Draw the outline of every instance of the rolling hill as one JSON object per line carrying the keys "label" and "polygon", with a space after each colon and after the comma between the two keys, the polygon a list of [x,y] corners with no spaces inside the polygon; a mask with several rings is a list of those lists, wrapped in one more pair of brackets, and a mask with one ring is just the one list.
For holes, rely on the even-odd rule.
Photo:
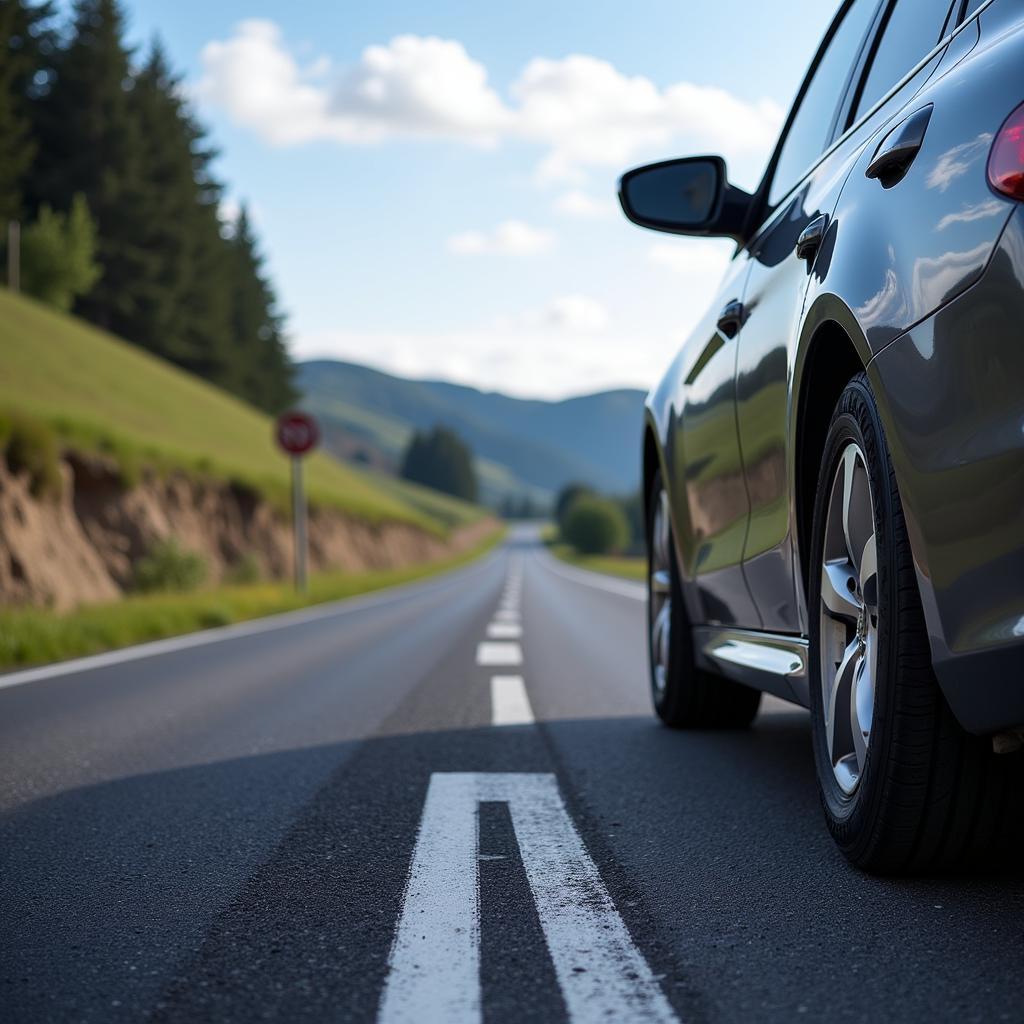
{"label": "rolling hill", "polygon": [[442,424],[456,431],[475,452],[485,500],[492,502],[509,495],[548,500],[564,484],[579,480],[607,492],[625,493],[635,489],[639,481],[643,391],[622,389],[558,401],[526,400],[446,382],[409,380],[349,362],[318,360],[300,364],[296,384],[304,396],[303,403],[324,425],[326,444],[345,457],[396,467],[412,431]]}
{"label": "rolling hill", "polygon": [[[32,301],[0,288],[0,410],[21,411],[47,421],[72,445],[112,452],[140,461],[176,465],[225,478],[248,482],[271,494],[287,492],[289,465],[274,445],[270,418],[215,387],[119,339]],[[395,520],[413,522],[435,531],[477,518],[481,510],[425,489],[358,470],[320,452],[308,460],[307,478],[311,500],[345,510],[368,521]]]}

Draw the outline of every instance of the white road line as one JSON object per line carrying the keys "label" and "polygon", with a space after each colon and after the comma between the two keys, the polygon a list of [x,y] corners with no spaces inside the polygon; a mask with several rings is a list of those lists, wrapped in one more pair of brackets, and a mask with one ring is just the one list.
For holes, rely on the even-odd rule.
{"label": "white road line", "polygon": [[501,608],[496,613],[495,618],[499,620],[510,621],[515,621],[519,619],[519,614],[517,610],[513,609],[509,609]]}
{"label": "white road line", "polygon": [[531,706],[525,689],[523,677],[516,675],[494,676],[491,680],[492,726],[516,726],[533,724],[534,718]]}
{"label": "white road line", "polygon": [[522,651],[520,645],[515,642],[485,642],[478,644],[476,660],[478,665],[487,666],[518,665],[522,663]]}
{"label": "white road line", "polygon": [[516,623],[497,622],[493,622],[488,625],[487,632],[488,637],[492,639],[503,639],[508,640],[521,638],[522,634],[522,627]]}
{"label": "white road line", "polygon": [[495,552],[476,564],[457,570],[451,570],[432,578],[385,588],[365,596],[356,596],[236,624],[208,629],[45,665],[0,674],[0,689],[65,676],[189,649],[275,631],[340,616],[387,603],[406,596],[413,597],[420,591],[428,591],[439,586],[447,586],[457,571],[461,575],[475,575],[489,566],[499,555]]}
{"label": "white road line", "polygon": [[379,1024],[441,1024],[477,1024],[481,1019],[479,889],[477,823],[479,802],[507,802],[533,898],[570,1020],[576,1024],[593,1024],[616,1020],[656,1024],[668,1024],[677,1020],[641,952],[637,949],[564,806],[553,774],[434,773],[431,777],[378,1016]]}
{"label": "white road line", "polygon": [[558,563],[553,556],[549,555],[540,559],[545,568],[557,575],[577,583],[618,595],[638,600],[646,600],[646,587],[639,583],[631,583],[626,580],[619,580],[586,570],[581,570]]}

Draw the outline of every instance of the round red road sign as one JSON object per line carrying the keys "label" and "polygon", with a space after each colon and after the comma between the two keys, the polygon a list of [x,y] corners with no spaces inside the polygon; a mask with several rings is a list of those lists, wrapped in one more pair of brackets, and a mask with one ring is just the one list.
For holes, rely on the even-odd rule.
{"label": "round red road sign", "polygon": [[319,429],[315,419],[307,413],[297,410],[292,410],[282,414],[278,419],[276,425],[276,439],[280,447],[286,452],[294,456],[306,454],[315,447],[319,439]]}

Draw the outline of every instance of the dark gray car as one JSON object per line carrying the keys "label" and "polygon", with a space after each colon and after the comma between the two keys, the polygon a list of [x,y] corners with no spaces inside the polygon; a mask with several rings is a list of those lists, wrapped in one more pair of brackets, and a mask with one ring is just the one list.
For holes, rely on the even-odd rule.
{"label": "dark gray car", "polygon": [[631,221],[660,231],[735,238],[738,250],[708,312],[648,399],[643,461],[649,530],[651,679],[657,712],[671,726],[739,725],[753,720],[762,689],[810,708],[817,770],[828,826],[845,855],[864,868],[897,872],[958,862],[1021,821],[1014,805],[1024,724],[1024,208],[1024,4],[1019,0],[852,0],[841,7],[811,67],[759,188],[753,196],[729,184],[720,158],[665,161],[624,174],[619,197]]}

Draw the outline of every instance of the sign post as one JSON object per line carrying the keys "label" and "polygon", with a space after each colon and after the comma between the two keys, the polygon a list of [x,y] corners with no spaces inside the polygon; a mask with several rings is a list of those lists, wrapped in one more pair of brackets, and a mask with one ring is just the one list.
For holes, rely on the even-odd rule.
{"label": "sign post", "polygon": [[292,510],[294,545],[294,574],[296,591],[304,593],[307,586],[307,566],[308,546],[306,530],[306,504],[303,483],[302,460],[316,445],[319,439],[319,429],[314,417],[301,411],[295,410],[281,414],[276,423],[276,441],[283,451],[290,456],[292,485]]}

